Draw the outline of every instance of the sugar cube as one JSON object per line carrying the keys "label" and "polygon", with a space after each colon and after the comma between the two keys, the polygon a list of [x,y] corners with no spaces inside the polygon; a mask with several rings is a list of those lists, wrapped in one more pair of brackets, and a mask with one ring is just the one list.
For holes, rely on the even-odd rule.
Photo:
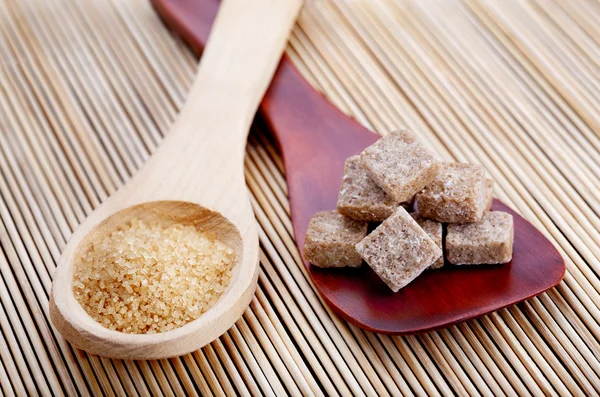
{"label": "sugar cube", "polygon": [[487,188],[486,195],[486,203],[484,212],[485,211],[490,211],[494,198],[493,199],[494,180],[490,178],[486,178],[486,190]]}
{"label": "sugar cube", "polygon": [[396,292],[409,283],[442,256],[442,251],[420,226],[416,222],[404,208],[400,207],[388,218],[371,233],[356,245],[356,250],[374,271],[389,287],[392,291]]}
{"label": "sugar cube", "polygon": [[489,192],[485,169],[480,165],[464,163],[446,163],[442,164],[435,179],[416,195],[416,202],[418,210],[421,216],[442,222],[451,223],[459,223],[476,222],[481,220],[489,200]]}
{"label": "sugar cube", "polygon": [[[443,227],[442,223],[432,220],[421,217],[417,212],[410,214],[420,227],[424,230],[435,243],[439,248],[443,250]],[[433,269],[437,269],[443,267],[444,263],[444,258],[445,257],[441,256],[428,268]]]}
{"label": "sugar cube", "polygon": [[462,224],[449,224],[445,244],[447,258],[449,262],[456,265],[477,264],[499,264],[508,262],[512,259],[514,235],[513,216],[504,212],[495,211],[487,212],[479,222]]}
{"label": "sugar cube", "polygon": [[392,132],[364,150],[360,156],[361,162],[374,182],[399,203],[407,201],[416,193],[432,181],[438,173],[439,162],[435,154],[418,141],[416,136],[413,132],[406,130]]}
{"label": "sugar cube", "polygon": [[356,251],[354,246],[366,236],[367,232],[368,224],[351,219],[340,214],[336,211],[324,211],[315,214],[310,220],[304,246],[304,253],[305,259],[314,265],[322,268],[343,267],[359,267],[362,263],[361,257]]}
{"label": "sugar cube", "polygon": [[346,160],[344,170],[344,175],[340,189],[337,205],[338,211],[342,214],[356,220],[367,222],[373,222],[382,221],[391,215],[399,204],[373,182],[368,175],[365,169],[361,166],[359,156],[351,156]]}

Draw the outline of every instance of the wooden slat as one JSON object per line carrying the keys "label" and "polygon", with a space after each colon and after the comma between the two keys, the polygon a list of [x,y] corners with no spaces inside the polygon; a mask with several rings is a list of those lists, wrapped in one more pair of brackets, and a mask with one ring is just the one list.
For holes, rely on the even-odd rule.
{"label": "wooden slat", "polygon": [[270,135],[260,125],[253,128],[247,149],[245,174],[259,228],[261,269],[257,294],[245,314],[223,337],[201,350],[180,358],[147,362],[117,361],[92,356],[73,348],[51,329],[47,310],[53,270],[69,236],[85,216],[122,185],[151,156],[181,108],[195,72],[197,60],[179,39],[169,34],[146,0],[0,0],[0,125],[0,395],[284,395],[592,395],[600,394],[600,80],[600,2],[589,0],[529,0],[525,1],[463,0],[405,0],[307,1],[286,51],[303,75],[340,109],[382,135],[401,125],[413,128],[444,158],[482,163],[497,182],[496,195],[519,211],[553,241],[568,263],[565,279],[557,288],[527,302],[442,331],[407,337],[376,335],[351,326],[333,314],[313,288],[294,242],[283,162]]}

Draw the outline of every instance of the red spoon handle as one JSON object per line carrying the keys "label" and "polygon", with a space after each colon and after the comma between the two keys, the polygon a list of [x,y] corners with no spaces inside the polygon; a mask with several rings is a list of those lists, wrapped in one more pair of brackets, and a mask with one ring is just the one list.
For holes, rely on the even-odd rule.
{"label": "red spoon handle", "polygon": [[170,28],[176,31],[196,53],[201,53],[206,45],[212,26],[217,14],[220,2],[216,0],[150,0],[157,13]]}

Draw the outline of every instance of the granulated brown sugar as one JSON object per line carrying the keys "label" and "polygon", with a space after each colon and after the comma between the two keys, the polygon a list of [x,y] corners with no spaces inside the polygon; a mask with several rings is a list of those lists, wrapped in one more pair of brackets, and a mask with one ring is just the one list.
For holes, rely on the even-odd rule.
{"label": "granulated brown sugar", "polygon": [[73,289],[76,298],[89,315],[106,328],[126,333],[145,334],[164,332],[180,327],[198,318],[218,301],[231,279],[231,270],[235,261],[235,251],[208,233],[203,233],[191,226],[175,225],[165,227],[158,224],[147,225],[140,220],[134,220],[122,228],[113,232],[102,240],[89,246],[83,253],[74,274]]}

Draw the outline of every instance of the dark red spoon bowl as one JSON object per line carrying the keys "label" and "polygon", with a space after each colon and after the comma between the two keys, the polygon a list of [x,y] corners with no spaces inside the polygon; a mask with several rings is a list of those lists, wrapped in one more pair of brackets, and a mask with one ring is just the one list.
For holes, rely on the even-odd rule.
{"label": "dark red spoon bowl", "polygon": [[[391,334],[411,334],[445,327],[492,312],[528,299],[557,285],[565,274],[564,261],[553,245],[532,225],[497,199],[492,209],[509,212],[514,216],[515,236],[513,260],[505,265],[450,267],[426,272],[398,293],[392,293],[367,265],[357,269],[319,269],[305,262],[314,284],[326,302],[343,318],[361,328],[372,331]],[[303,79],[288,58],[283,57],[272,83],[261,104],[260,114],[278,141],[284,160],[296,243],[301,252],[310,218],[315,212],[335,208],[345,159],[360,152],[379,137],[344,114],[332,105]],[[199,54],[207,40],[219,4],[219,0],[152,0],[154,7],[167,25],[184,39]]]}

